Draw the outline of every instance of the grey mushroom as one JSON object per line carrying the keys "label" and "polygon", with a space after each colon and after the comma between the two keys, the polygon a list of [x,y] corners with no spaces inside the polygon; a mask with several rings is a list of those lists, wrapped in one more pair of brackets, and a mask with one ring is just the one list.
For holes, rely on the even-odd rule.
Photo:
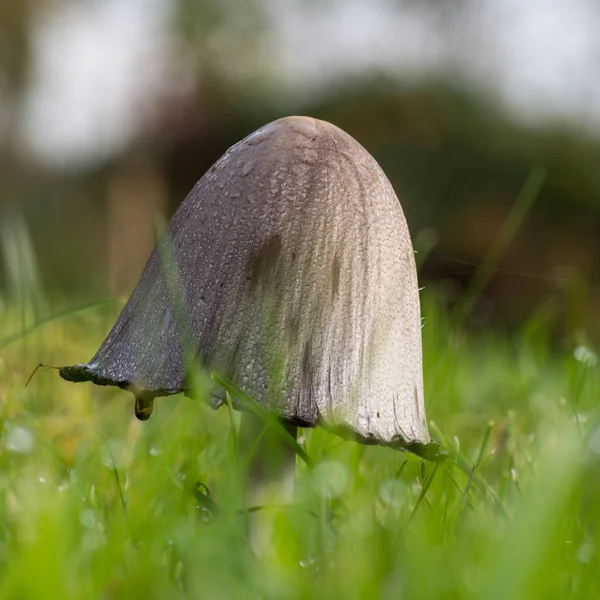
{"label": "grey mushroom", "polygon": [[[387,177],[372,156],[348,134],[332,124],[307,117],[288,117],[269,123],[230,148],[197,183],[172,218],[161,241],[153,251],[138,284],[104,343],[90,362],[60,369],[64,380],[118,386],[136,394],[135,416],[145,421],[151,415],[154,397],[193,392],[187,376],[192,364],[225,375],[288,426],[314,427],[318,424],[364,443],[388,445],[427,455],[430,448],[423,395],[420,301],[413,248],[402,208]],[[211,400],[215,409],[224,403],[224,390],[216,387]]]}

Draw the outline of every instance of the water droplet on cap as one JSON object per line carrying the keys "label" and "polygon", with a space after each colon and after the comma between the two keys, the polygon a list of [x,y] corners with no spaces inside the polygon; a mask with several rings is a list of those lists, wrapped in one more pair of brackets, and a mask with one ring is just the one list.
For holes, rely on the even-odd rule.
{"label": "water droplet on cap", "polygon": [[141,421],[145,421],[149,419],[153,412],[153,408],[154,398],[142,398],[140,397],[135,399],[134,411],[136,418]]}

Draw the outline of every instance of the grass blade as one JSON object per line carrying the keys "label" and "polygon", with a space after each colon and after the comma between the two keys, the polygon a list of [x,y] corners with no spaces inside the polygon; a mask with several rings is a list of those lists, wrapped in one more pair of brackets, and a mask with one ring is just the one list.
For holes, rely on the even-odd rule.
{"label": "grass blade", "polygon": [[216,373],[212,373],[211,378],[222,388],[233,397],[237,399],[245,409],[251,412],[274,430],[284,440],[309,467],[313,465],[313,462],[306,452],[282,425],[277,418],[260,406],[251,396],[247,394],[228,379]]}

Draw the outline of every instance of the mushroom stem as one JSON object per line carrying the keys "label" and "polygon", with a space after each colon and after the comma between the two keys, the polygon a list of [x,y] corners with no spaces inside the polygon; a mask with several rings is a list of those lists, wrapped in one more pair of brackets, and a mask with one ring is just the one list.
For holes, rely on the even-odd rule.
{"label": "mushroom stem", "polygon": [[[252,413],[243,412],[241,417],[240,432],[240,451],[242,460],[248,460],[247,477],[247,499],[250,506],[271,501],[276,498],[280,502],[291,501],[293,496],[296,459],[296,452],[281,437],[275,430]],[[282,424],[295,440],[297,436],[297,429],[296,425]]]}
{"label": "mushroom stem", "polygon": [[[243,461],[248,460],[246,475],[246,504],[247,508],[289,504],[293,501],[296,459],[296,453],[271,426],[267,425],[254,414],[243,412],[241,418],[239,444],[240,456]],[[250,546],[256,555],[264,555],[269,548],[273,522],[269,515],[260,510],[248,513],[247,523]],[[296,439],[298,427],[285,424],[287,431]]]}

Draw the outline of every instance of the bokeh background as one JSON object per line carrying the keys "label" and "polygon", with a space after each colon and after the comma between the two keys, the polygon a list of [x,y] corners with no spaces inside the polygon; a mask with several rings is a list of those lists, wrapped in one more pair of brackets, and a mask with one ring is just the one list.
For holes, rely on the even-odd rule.
{"label": "bokeh background", "polygon": [[512,328],[543,306],[553,311],[556,336],[600,335],[600,4],[592,0],[170,0],[2,0],[0,6],[0,310],[15,301],[22,307],[22,324],[104,298],[125,296],[131,291],[154,242],[155,225],[171,215],[199,177],[232,144],[266,122],[288,114],[305,114],[329,120],[349,132],[375,156],[392,182],[401,201],[417,248],[421,283],[452,307],[467,287],[495,241],[533,168],[545,168],[544,186],[470,315],[469,326]]}

